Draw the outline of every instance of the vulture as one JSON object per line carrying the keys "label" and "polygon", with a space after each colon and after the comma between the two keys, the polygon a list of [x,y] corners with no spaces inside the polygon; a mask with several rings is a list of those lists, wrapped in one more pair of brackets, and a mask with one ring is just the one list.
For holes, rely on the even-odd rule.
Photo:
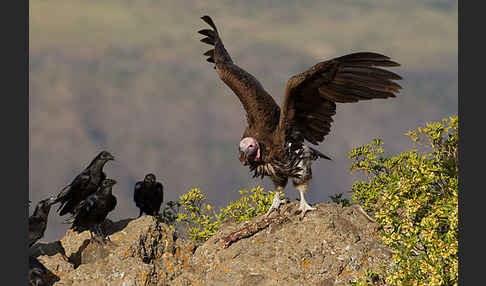
{"label": "vulture", "polygon": [[146,175],[143,181],[140,181],[135,184],[134,193],[134,200],[137,206],[140,210],[139,218],[144,213],[154,216],[158,214],[163,200],[163,185],[159,182],[156,181],[155,175],[150,173]]}
{"label": "vulture", "polygon": [[76,176],[72,183],[65,187],[57,196],[56,203],[60,202],[61,203],[58,209],[59,215],[63,216],[68,213],[73,214],[75,209],[79,203],[95,192],[96,192],[101,182],[106,178],[106,174],[103,172],[103,168],[106,163],[111,160],[114,160],[114,156],[106,151],[101,151],[80,174]]}
{"label": "vulture", "polygon": [[87,229],[89,230],[92,238],[93,238],[93,234],[92,230],[94,230],[97,236],[102,238],[102,242],[105,240],[105,236],[102,231],[100,225],[105,219],[109,212],[111,212],[115,207],[117,203],[117,199],[112,193],[112,188],[117,182],[112,179],[104,179],[102,182],[98,190],[93,194],[89,196],[75,207],[72,217],[68,220],[72,223],[71,229],[77,232],[81,232]]}
{"label": "vulture", "polygon": [[28,236],[29,244],[29,248],[33,246],[37,241],[43,237],[47,226],[48,217],[50,210],[51,206],[55,201],[55,197],[52,197],[39,201],[32,215],[28,218],[29,226],[29,231]]}
{"label": "vulture", "polygon": [[394,98],[402,87],[393,80],[400,80],[401,76],[379,67],[395,67],[400,65],[382,54],[371,52],[357,52],[320,62],[301,73],[293,76],[287,81],[282,106],[278,106],[275,101],[256,78],[234,63],[224,46],[215,24],[209,16],[203,16],[202,20],[209,25],[212,29],[203,29],[197,32],[205,36],[201,41],[213,47],[205,53],[208,62],[213,63],[218,76],[237,96],[246,112],[247,126],[239,143],[239,161],[248,166],[254,177],[270,176],[280,197],[291,177],[294,186],[300,193],[300,205],[297,213],[304,217],[306,212],[315,209],[308,204],[304,196],[308,188],[312,175],[311,165],[312,161],[322,158],[330,160],[330,158],[305,143],[309,142],[314,145],[321,143],[330,130],[336,110],[336,103],[345,103],[378,98]]}

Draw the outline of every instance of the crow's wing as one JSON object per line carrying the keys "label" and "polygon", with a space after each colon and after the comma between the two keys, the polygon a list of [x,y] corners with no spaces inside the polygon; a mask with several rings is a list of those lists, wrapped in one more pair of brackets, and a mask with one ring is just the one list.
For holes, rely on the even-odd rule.
{"label": "crow's wing", "polygon": [[28,232],[29,247],[30,247],[38,241],[44,235],[43,231],[46,222],[41,218],[37,217],[29,217],[29,234]]}
{"label": "crow's wing", "polygon": [[98,196],[96,193],[89,196],[89,197],[82,201],[74,208],[72,216],[66,220],[66,223],[73,223],[75,220],[85,216],[88,214],[97,207],[97,202]]}
{"label": "crow's wing", "polygon": [[76,192],[81,188],[85,186],[89,183],[90,179],[89,171],[85,170],[75,178],[71,184],[63,188],[56,198],[55,203],[60,202],[61,202],[60,206],[59,206],[57,211],[60,211],[69,200],[72,196],[73,192]]}
{"label": "crow's wing", "polygon": [[140,181],[135,184],[134,193],[134,200],[136,204],[137,207],[139,207],[142,202],[142,196],[143,182]]}
{"label": "crow's wing", "polygon": [[163,196],[164,198],[163,190],[163,186],[160,182],[156,183],[155,189],[158,195],[158,197],[161,203],[162,201],[163,203]]}

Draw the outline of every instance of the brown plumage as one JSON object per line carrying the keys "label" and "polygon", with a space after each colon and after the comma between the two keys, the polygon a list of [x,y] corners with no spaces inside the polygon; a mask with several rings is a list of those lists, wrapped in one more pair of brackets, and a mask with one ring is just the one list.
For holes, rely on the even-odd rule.
{"label": "brown plumage", "polygon": [[203,29],[198,32],[205,36],[201,41],[214,47],[203,54],[208,57],[207,61],[215,64],[215,68],[220,78],[237,96],[245,109],[248,123],[240,143],[240,160],[253,171],[255,176],[270,176],[278,190],[283,190],[289,177],[293,179],[294,184],[301,193],[301,209],[304,213],[310,209],[303,196],[312,176],[310,166],[312,161],[320,157],[331,159],[318,151],[305,145],[304,140],[316,145],[323,141],[330,130],[336,110],[336,104],[381,98],[395,97],[401,88],[394,80],[400,80],[401,76],[378,67],[395,67],[400,65],[381,54],[369,52],[358,52],[318,63],[307,70],[290,78],[286,85],[283,103],[281,109],[256,78],[235,64],[226,50],[215,25],[208,15],[201,18],[213,29]]}

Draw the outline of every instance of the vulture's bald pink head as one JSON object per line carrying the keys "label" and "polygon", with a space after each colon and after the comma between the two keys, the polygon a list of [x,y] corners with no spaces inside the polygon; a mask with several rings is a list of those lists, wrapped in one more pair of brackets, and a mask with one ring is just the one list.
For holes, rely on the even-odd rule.
{"label": "vulture's bald pink head", "polygon": [[258,162],[260,159],[260,149],[258,141],[255,138],[251,137],[246,137],[241,140],[239,144],[239,152],[240,156],[239,158],[243,165],[247,165],[250,163],[254,162]]}

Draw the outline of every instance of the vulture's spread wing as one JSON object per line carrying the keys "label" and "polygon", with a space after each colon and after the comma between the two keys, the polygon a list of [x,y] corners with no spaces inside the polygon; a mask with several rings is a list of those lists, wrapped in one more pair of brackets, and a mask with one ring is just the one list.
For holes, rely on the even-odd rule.
{"label": "vulture's spread wing", "polygon": [[256,78],[238,66],[234,64],[230,56],[226,50],[219,35],[216,27],[209,16],[203,16],[202,19],[213,29],[204,29],[197,32],[205,36],[201,41],[214,47],[203,54],[209,57],[207,61],[215,64],[215,68],[219,76],[224,83],[229,86],[238,97],[246,111],[249,128],[254,128],[262,130],[262,132],[272,132],[276,127],[278,123],[278,118],[280,110],[273,98],[267,93]]}
{"label": "vulture's spread wing", "polygon": [[400,76],[392,72],[376,67],[394,67],[400,65],[383,55],[369,52],[359,52],[318,63],[306,71],[290,78],[286,86],[285,95],[281,111],[279,126],[276,131],[277,138],[284,142],[287,129],[292,128],[298,132],[301,140],[305,139],[313,144],[317,144],[323,141],[325,136],[329,133],[332,121],[336,111],[336,103],[356,102],[362,100],[368,100],[376,98],[385,98],[394,97],[402,87],[392,80],[401,80]]}

